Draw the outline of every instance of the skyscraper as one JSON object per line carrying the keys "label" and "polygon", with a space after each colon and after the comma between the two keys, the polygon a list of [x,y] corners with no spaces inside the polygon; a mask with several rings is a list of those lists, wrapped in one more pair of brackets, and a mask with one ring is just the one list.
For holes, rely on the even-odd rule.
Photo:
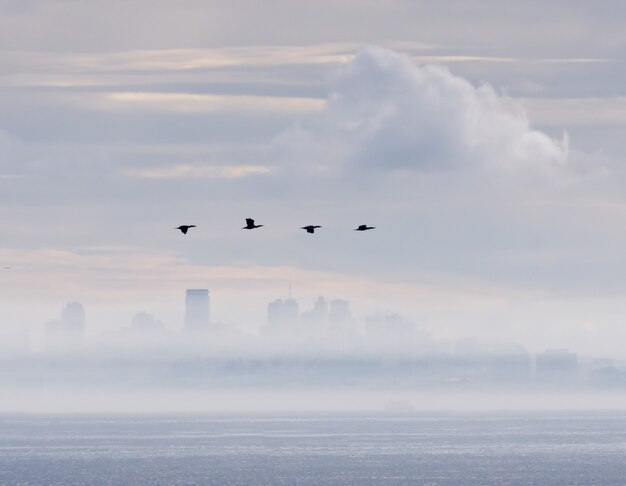
{"label": "skyscraper", "polygon": [[334,325],[343,325],[351,320],[351,316],[349,302],[341,299],[336,299],[330,302],[330,306],[329,321]]}
{"label": "skyscraper", "polygon": [[299,307],[297,302],[291,298],[285,299],[287,300],[278,299],[268,304],[268,325],[275,327],[283,327],[297,324],[299,316]]}
{"label": "skyscraper", "polygon": [[318,320],[322,321],[327,318],[328,309],[328,305],[323,296],[319,296],[317,300],[314,305],[313,313]]}
{"label": "skyscraper", "polygon": [[297,328],[299,321],[299,305],[295,300],[290,297],[284,300],[278,299],[268,304],[268,324],[265,329],[266,332],[277,335],[293,333]]}
{"label": "skyscraper", "polygon": [[209,326],[209,293],[208,289],[186,289],[186,295],[185,318],[185,331],[198,331],[207,330]]}
{"label": "skyscraper", "polygon": [[353,330],[353,322],[350,310],[349,302],[341,299],[335,299],[330,302],[330,307],[328,317],[328,333],[336,335],[343,335],[351,333]]}
{"label": "skyscraper", "polygon": [[328,312],[328,304],[324,298],[321,295],[314,304],[313,309],[302,313],[300,319],[302,326],[302,332],[307,335],[320,337],[325,335],[326,331]]}

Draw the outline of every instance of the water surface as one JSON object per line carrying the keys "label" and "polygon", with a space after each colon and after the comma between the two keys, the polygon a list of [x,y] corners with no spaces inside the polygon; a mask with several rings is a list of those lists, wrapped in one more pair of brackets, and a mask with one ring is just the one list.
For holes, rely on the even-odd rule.
{"label": "water surface", "polygon": [[319,484],[325,485],[412,484],[449,485],[499,485],[518,484],[555,485],[626,484],[626,414],[535,414],[418,415],[414,416],[350,415],[228,416],[32,416],[0,415],[0,485],[123,485],[128,484],[181,485],[226,484],[230,485]]}

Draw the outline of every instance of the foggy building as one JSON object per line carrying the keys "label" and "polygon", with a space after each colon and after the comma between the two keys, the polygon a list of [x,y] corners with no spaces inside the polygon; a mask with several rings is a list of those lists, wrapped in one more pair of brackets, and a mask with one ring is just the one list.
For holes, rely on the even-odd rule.
{"label": "foggy building", "polygon": [[531,373],[531,361],[529,352],[522,346],[514,342],[498,341],[482,341],[474,339],[462,338],[455,343],[455,355],[458,365],[466,368],[465,376],[472,381],[483,381],[502,384],[521,384],[529,382]]}
{"label": "foggy building", "polygon": [[350,310],[350,303],[347,301],[339,299],[335,299],[330,302],[330,306],[328,314],[328,334],[335,342],[340,343],[344,347],[344,351],[353,343],[352,338],[355,333],[355,331]]}
{"label": "foggy building", "polygon": [[209,293],[208,289],[186,289],[185,316],[185,330],[194,332],[208,330],[210,320],[209,307],[210,303],[209,298]]}
{"label": "foggy building", "polygon": [[337,334],[342,335],[350,334],[353,330],[352,319],[349,302],[341,299],[335,299],[330,302],[330,308],[328,318],[328,327],[329,333],[337,335]]}
{"label": "foggy building", "polygon": [[133,317],[131,325],[129,330],[134,333],[160,333],[164,331],[164,326],[162,322],[156,319],[152,315],[142,311],[138,313]]}
{"label": "foggy building", "polygon": [[299,322],[299,304],[291,297],[284,300],[278,299],[268,304],[268,330],[273,333],[279,333],[291,331]]}
{"label": "foggy building", "polygon": [[324,298],[321,295],[316,301],[312,310],[302,313],[300,319],[305,332],[309,334],[320,335],[325,333],[328,316],[328,304]]}
{"label": "foggy building", "polygon": [[66,305],[61,314],[61,321],[65,323],[69,327],[77,330],[80,329],[84,332],[85,322],[85,313],[84,308],[82,304],[73,302]]}
{"label": "foggy building", "polygon": [[538,382],[556,385],[563,384],[572,384],[578,381],[579,374],[578,359],[577,354],[573,353],[566,349],[550,349],[536,355],[536,377]]}
{"label": "foggy building", "polygon": [[327,319],[328,311],[328,305],[323,296],[319,296],[315,303],[313,308],[312,315],[319,321],[324,321]]}
{"label": "foggy building", "polygon": [[612,365],[594,369],[590,374],[588,378],[589,385],[596,387],[618,387],[622,388],[626,386],[626,371],[620,369]]}
{"label": "foggy building", "polygon": [[415,326],[413,323],[405,321],[401,316],[395,313],[386,313],[388,314],[371,316],[365,319],[365,323],[364,330],[367,335],[374,337],[388,336],[391,337],[406,337],[415,333]]}
{"label": "foggy building", "polygon": [[282,321],[282,312],[284,303],[282,299],[276,299],[275,301],[268,303],[267,308],[267,325],[272,328]]}
{"label": "foggy building", "polygon": [[484,379],[489,382],[509,385],[518,384],[524,384],[530,381],[531,370],[530,355],[527,350],[520,346],[516,349],[503,350],[485,355],[481,360],[483,363]]}
{"label": "foggy building", "polygon": [[50,351],[75,351],[81,348],[84,344],[85,326],[85,314],[84,307],[79,303],[74,302],[66,305],[62,312],[59,320],[50,321],[45,324],[45,341],[46,349]]}
{"label": "foggy building", "polygon": [[329,319],[333,322],[342,322],[347,321],[351,319],[351,315],[350,311],[349,302],[341,299],[334,299],[330,304],[330,310]]}

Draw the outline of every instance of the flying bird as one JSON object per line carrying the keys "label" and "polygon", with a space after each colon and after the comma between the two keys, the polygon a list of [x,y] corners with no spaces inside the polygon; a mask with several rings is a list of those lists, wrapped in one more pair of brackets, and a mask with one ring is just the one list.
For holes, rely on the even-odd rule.
{"label": "flying bird", "polygon": [[313,234],[315,230],[315,229],[320,228],[322,227],[318,225],[308,225],[300,228],[303,229],[307,231],[307,233]]}
{"label": "flying bird", "polygon": [[251,230],[253,229],[262,227],[264,225],[255,225],[255,220],[250,218],[246,218],[246,226],[241,229],[246,229]]}
{"label": "flying bird", "polygon": [[365,231],[373,229],[375,229],[375,227],[368,226],[364,224],[359,226],[353,231]]}
{"label": "flying bird", "polygon": [[182,225],[173,229],[179,229],[183,234],[187,234],[188,230],[191,228],[193,228],[197,226],[195,225]]}

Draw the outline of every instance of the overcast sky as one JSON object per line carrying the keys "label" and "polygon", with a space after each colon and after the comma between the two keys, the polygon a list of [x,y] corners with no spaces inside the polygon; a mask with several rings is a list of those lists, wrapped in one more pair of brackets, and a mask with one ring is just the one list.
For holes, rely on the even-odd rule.
{"label": "overcast sky", "polygon": [[[181,326],[185,287],[207,287],[211,290],[213,319],[253,329],[264,322],[266,302],[286,295],[290,281],[304,311],[318,294],[351,300],[355,316],[392,308],[439,337],[470,335],[519,341],[534,350],[557,346],[619,355],[626,331],[626,172],[623,165],[626,122],[626,32],[623,28],[626,6],[620,1],[351,1],[148,1],[0,0],[0,214],[2,225],[0,290],[0,320],[3,330],[38,329],[70,300],[84,303],[92,331],[125,325],[141,309],[155,314],[171,328]],[[246,216],[266,226],[253,232],[241,231]],[[198,224],[186,237],[171,229],[180,224]],[[307,223],[324,226],[314,236],[297,229]],[[378,229],[358,234],[351,230],[364,222]]]}

